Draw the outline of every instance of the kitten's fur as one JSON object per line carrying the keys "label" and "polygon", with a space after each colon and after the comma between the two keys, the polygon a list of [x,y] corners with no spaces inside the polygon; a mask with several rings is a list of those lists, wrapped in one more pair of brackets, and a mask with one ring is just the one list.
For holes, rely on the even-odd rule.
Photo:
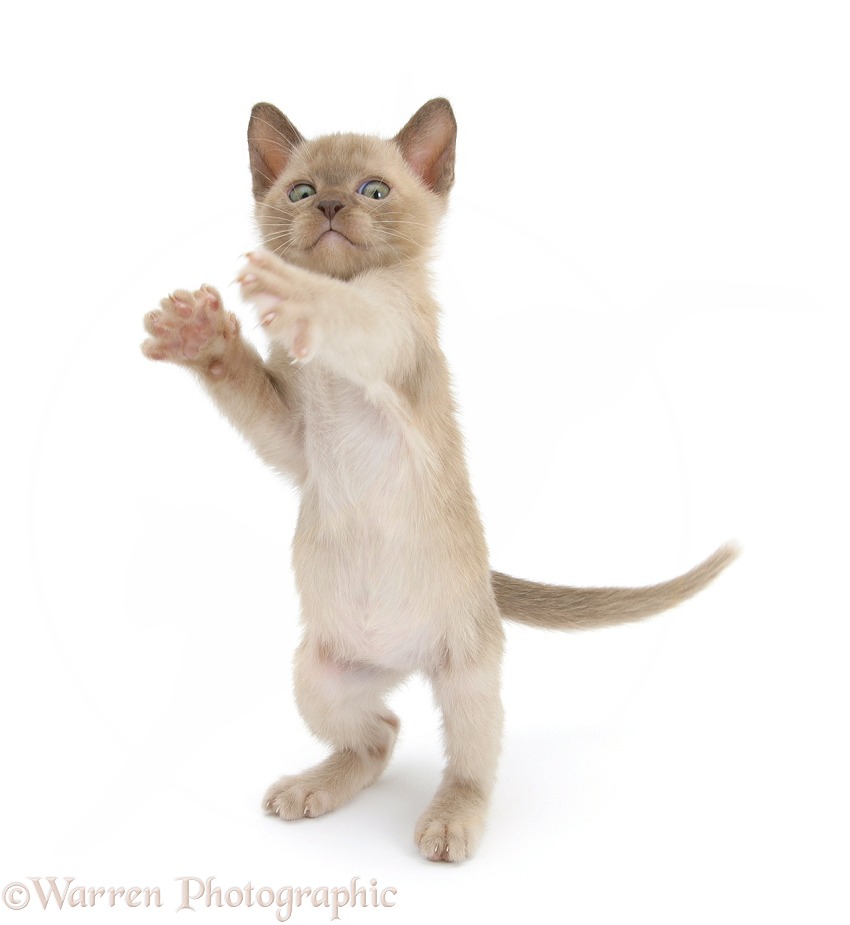
{"label": "kitten's fur", "polygon": [[[420,109],[393,140],[344,133],[306,141],[281,112],[265,102],[254,107],[248,133],[256,216],[266,248],[250,255],[240,280],[271,340],[266,362],[241,335],[236,316],[225,312],[214,288],[176,292],[146,317],[145,355],[182,364],[196,372],[217,404],[268,464],[295,480],[302,498],[293,549],[304,631],[294,664],[298,707],[313,733],[333,748],[329,759],[300,775],[282,778],[269,789],[264,806],[285,820],[317,816],[334,809],[377,779],[390,759],[400,721],[385,705],[385,695],[413,671],[428,677],[442,715],[447,761],[442,784],[415,827],[416,844],[427,859],[457,861],[470,856],[480,836],[496,770],[502,729],[500,674],[504,618],[550,628],[589,628],[639,619],[681,602],[709,582],[735,555],[726,546],[687,574],[664,584],[640,589],[571,589],[525,582],[490,570],[483,531],[469,483],[444,356],[437,341],[437,307],[429,291],[427,257],[453,181],[456,126],[449,102],[435,98]],[[384,181],[391,191],[381,200],[357,192],[369,180]],[[288,195],[296,184],[310,184],[305,198],[292,202]]]}

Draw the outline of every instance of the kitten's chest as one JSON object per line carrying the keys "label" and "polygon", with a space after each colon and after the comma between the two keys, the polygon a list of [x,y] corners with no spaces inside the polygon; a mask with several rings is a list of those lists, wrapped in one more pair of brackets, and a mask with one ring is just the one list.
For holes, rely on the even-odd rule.
{"label": "kitten's chest", "polygon": [[410,489],[410,456],[402,424],[379,403],[373,400],[357,385],[321,372],[306,369],[303,385],[305,447],[308,461],[308,486],[322,498],[339,506],[349,504],[361,506],[372,500],[405,491]]}

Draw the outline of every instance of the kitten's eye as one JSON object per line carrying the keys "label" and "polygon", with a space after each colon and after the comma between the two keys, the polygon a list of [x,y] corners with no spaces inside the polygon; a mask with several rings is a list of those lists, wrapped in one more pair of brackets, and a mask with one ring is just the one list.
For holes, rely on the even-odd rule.
{"label": "kitten's eye", "polygon": [[310,197],[316,195],[316,190],[311,184],[305,183],[297,183],[289,192],[288,197],[293,203]]}
{"label": "kitten's eye", "polygon": [[389,186],[381,180],[371,180],[366,182],[358,189],[358,193],[369,198],[378,199],[384,199],[389,194],[390,190]]}

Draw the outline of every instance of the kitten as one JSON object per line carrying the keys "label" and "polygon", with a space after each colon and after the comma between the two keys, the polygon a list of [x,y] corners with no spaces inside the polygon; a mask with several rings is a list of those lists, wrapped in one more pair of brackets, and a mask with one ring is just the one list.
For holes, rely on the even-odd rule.
{"label": "kitten", "polygon": [[212,287],[177,291],[146,317],[145,355],[182,364],[196,373],[220,408],[267,463],[296,482],[302,496],[293,549],[294,568],[302,607],[303,637],[295,657],[296,702],[310,730],[332,748],[330,758],[300,775],[280,778],[266,793],[265,809],[288,820],[327,814],[375,781],[388,763],[400,724],[386,705],[385,695],[413,671],[429,678],[442,716],[447,762],[441,786],[415,827],[415,841],[425,859],[459,862],[472,854],[481,834],[497,766],[503,722],[499,680],[505,618],[541,627],[583,629],[636,620],[679,603],[709,583],[736,555],[733,546],[723,547],[687,574],[653,587],[633,589],[573,589],[523,581],[490,570],[483,529],[470,487],[445,359],[437,340],[438,307],[429,292],[428,255],[454,179],[456,124],[449,102],[436,98],[424,105],[392,140],[343,133],[307,141],[276,107],[262,102],[253,108],[248,137],[257,221],[265,247],[249,254],[239,280],[271,342],[267,361],[240,335],[240,324]]}

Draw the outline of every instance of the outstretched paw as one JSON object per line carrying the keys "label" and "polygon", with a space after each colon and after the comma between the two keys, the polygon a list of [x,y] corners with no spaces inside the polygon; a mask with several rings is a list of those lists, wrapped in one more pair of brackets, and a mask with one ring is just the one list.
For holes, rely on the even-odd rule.
{"label": "outstretched paw", "polygon": [[159,310],[148,313],[143,321],[149,336],[142,345],[142,351],[148,358],[206,367],[212,375],[221,375],[223,371],[222,358],[229,344],[239,333],[239,322],[234,314],[224,311],[219,293],[212,286],[204,285],[197,291],[178,290],[161,301]]}
{"label": "outstretched paw", "polygon": [[243,297],[255,305],[260,323],[266,330],[270,338],[284,344],[293,363],[306,363],[314,354],[318,338],[316,303],[324,281],[320,276],[288,263],[269,251],[259,249],[246,255],[249,263],[237,279],[240,284]]}

